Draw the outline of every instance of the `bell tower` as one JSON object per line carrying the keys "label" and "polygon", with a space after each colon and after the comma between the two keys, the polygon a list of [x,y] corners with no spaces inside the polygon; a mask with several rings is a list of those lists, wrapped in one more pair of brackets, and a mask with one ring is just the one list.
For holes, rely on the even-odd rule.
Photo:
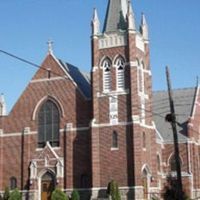
{"label": "bell tower", "polygon": [[[92,34],[91,38],[92,58],[92,84],[93,106],[92,135],[92,158],[93,188],[106,188],[111,180],[117,181],[121,189],[126,188],[123,192],[130,199],[135,199],[144,198],[144,193],[150,192],[150,187],[155,187],[157,183],[150,180],[152,176],[156,181],[156,142],[155,131],[152,119],[152,88],[151,73],[149,57],[149,47],[148,26],[144,14],[142,16],[140,30],[137,30],[133,8],[130,0],[109,0],[105,19],[104,23],[103,30],[100,29],[100,21],[95,8],[92,21]],[[98,191],[94,191],[93,197],[98,196]]]}

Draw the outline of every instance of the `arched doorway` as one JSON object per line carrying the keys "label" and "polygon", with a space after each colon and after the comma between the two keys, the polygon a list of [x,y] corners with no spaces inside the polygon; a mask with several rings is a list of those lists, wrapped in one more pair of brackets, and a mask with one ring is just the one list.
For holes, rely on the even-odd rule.
{"label": "arched doorway", "polygon": [[48,171],[42,176],[41,181],[41,200],[51,200],[51,195],[55,187],[55,178],[53,174]]}

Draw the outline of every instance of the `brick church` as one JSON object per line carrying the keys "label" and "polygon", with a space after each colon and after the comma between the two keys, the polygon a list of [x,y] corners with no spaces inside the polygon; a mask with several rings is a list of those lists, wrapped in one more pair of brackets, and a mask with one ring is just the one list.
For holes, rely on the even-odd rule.
{"label": "brick church", "polygon": [[[148,31],[148,26],[144,14],[138,31],[135,24],[135,17],[131,2],[126,0],[109,0],[103,30],[100,30],[100,23],[95,9],[92,21],[91,54],[92,61],[90,74],[83,73],[76,67],[55,57],[50,43],[47,55],[41,65],[12,109],[10,113],[6,115],[6,103],[2,94],[0,101],[0,194],[7,185],[11,190],[17,187],[22,191],[24,199],[37,200],[49,200],[52,191],[56,186],[69,194],[75,188],[80,192],[81,200],[94,199],[106,199],[107,186],[111,180],[115,180],[119,185],[122,199],[150,199],[154,197],[159,197],[168,176],[176,176],[172,129],[169,123],[165,122],[165,116],[170,112],[167,91],[152,92],[152,75],[150,65],[150,55]],[[173,90],[177,117],[178,139],[179,143],[181,171],[184,189],[190,197],[194,198],[200,196],[200,131],[199,127],[200,113],[200,101],[199,87]]]}

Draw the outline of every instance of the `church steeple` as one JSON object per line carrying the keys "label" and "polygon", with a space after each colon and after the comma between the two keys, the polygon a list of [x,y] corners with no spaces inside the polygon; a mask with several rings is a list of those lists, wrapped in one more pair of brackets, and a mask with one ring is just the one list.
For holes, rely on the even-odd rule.
{"label": "church steeple", "polygon": [[109,0],[108,6],[107,9],[106,17],[104,23],[104,27],[103,32],[115,32],[121,30],[123,31],[127,29],[127,22],[126,15],[127,17],[128,0]]}

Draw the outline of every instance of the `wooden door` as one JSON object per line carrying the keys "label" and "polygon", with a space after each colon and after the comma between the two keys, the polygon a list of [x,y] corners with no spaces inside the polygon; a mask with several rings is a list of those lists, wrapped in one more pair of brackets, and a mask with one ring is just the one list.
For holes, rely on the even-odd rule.
{"label": "wooden door", "polygon": [[41,200],[51,200],[51,195],[53,191],[54,188],[53,185],[52,181],[47,180],[43,180],[45,181],[42,181],[41,186],[41,191],[42,189],[41,194]]}

